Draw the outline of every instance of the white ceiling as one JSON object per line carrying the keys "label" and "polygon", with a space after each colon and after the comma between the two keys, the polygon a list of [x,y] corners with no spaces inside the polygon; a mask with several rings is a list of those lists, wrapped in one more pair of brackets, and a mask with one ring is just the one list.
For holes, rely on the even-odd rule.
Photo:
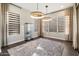
{"label": "white ceiling", "polygon": [[[48,5],[48,8],[47,13],[53,12],[59,10],[70,7],[71,6],[73,6],[73,3],[39,3],[38,5],[39,11],[43,11],[41,12],[46,13],[46,10],[45,5]],[[19,6],[25,9],[27,9],[31,11],[33,11],[37,10],[37,3],[12,3]]]}

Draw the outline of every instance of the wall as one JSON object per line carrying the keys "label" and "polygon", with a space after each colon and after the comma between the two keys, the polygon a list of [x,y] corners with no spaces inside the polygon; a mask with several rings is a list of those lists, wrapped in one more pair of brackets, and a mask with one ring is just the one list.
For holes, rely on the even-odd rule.
{"label": "wall", "polygon": [[[43,29],[43,36],[45,37],[54,38],[62,40],[65,40],[65,33],[63,31],[62,33],[56,32],[48,32],[44,31],[44,26]],[[44,20],[43,22],[43,27],[44,25]]]}
{"label": "wall", "polygon": [[[20,19],[21,23],[21,38],[24,39],[24,23],[33,23],[34,25],[35,21],[35,20],[30,17],[30,11],[29,10],[21,9],[21,21]],[[38,32],[33,32],[32,34],[32,38],[38,37]]]}
{"label": "wall", "polygon": [[77,47],[77,16],[76,5],[74,3],[73,10],[73,46],[75,50]]}
{"label": "wall", "polygon": [[[23,40],[24,39],[20,39],[20,34],[9,35],[8,30],[7,31],[7,43],[8,45],[11,44],[18,42]],[[7,12],[11,12],[19,14],[21,14],[21,9],[13,5],[9,4],[8,3],[8,8]],[[8,16],[7,18],[7,29],[8,27]]]}
{"label": "wall", "polygon": [[0,5],[0,53],[1,51],[1,44],[2,42],[1,43],[2,37],[2,22],[1,11],[1,3]]}
{"label": "wall", "polygon": [[60,33],[52,32],[46,32],[45,34],[44,32],[44,37],[54,38],[62,40],[65,40],[65,34],[64,33]]}
{"label": "wall", "polygon": [[[22,9],[24,8],[19,8],[13,5],[9,4],[8,9],[9,12],[12,12],[20,14],[21,18],[20,19],[20,34],[10,35],[9,34],[7,38],[9,38],[7,40],[9,41],[7,41],[9,46],[9,44],[11,44],[19,42],[24,40],[24,23],[34,23],[34,21],[30,16],[30,11],[28,10]],[[37,33],[38,32],[33,32],[32,34],[32,38],[34,38],[38,36]]]}
{"label": "wall", "polygon": [[77,11],[77,19],[78,17],[77,22],[77,27],[78,25],[77,31],[78,29],[77,36],[77,40],[78,52],[79,50],[79,6],[78,4]]}
{"label": "wall", "polygon": [[[71,42],[71,39],[69,39],[69,35],[70,37],[69,33],[70,35],[69,31],[70,33],[69,28],[69,23],[67,22],[65,22],[65,32],[44,32],[43,30],[43,36],[46,37],[54,38],[64,40],[70,40]],[[58,12],[48,14],[48,16],[50,16],[52,18],[58,16],[69,16],[69,19],[66,19],[66,21],[69,20],[70,22],[70,9],[69,8],[67,9],[62,10],[60,11],[56,11]]]}

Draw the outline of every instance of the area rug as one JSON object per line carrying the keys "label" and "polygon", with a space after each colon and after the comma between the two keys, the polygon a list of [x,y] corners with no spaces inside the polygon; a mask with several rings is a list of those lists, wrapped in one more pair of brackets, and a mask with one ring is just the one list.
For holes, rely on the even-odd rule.
{"label": "area rug", "polygon": [[9,54],[12,56],[61,56],[63,52],[64,47],[63,47],[62,43],[54,41],[47,39],[40,38],[35,40],[34,40],[21,45],[8,49]]}

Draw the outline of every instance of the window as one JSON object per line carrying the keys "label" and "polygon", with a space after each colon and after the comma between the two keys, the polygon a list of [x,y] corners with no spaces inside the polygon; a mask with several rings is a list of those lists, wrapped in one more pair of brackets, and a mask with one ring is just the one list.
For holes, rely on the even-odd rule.
{"label": "window", "polygon": [[47,32],[65,32],[65,21],[66,19],[65,18],[67,17],[63,16],[57,16],[51,19],[53,20],[45,22],[44,23],[44,31]]}
{"label": "window", "polygon": [[69,30],[72,28],[69,28],[71,24],[70,21],[71,23],[72,15],[72,9],[68,8],[70,9],[66,9],[62,11],[60,11],[53,13],[49,14],[48,16],[52,17],[52,20],[44,23],[44,22],[43,20],[44,25],[43,23],[44,27],[43,31],[46,32],[56,32],[61,33],[66,32],[64,33],[69,34]]}
{"label": "window", "polygon": [[35,20],[34,25],[34,31],[37,32],[38,30],[38,23],[37,22],[39,21]]}
{"label": "window", "polygon": [[47,21],[42,22],[44,23],[44,27],[43,25],[44,28],[44,31],[47,32],[49,32],[49,22]]}
{"label": "window", "polygon": [[57,18],[56,17],[51,20],[53,21],[49,21],[49,32],[57,32]]}
{"label": "window", "polygon": [[18,33],[19,35],[20,31],[20,14],[15,13],[11,12],[8,12],[8,31],[9,35],[11,35],[15,33]]}
{"label": "window", "polygon": [[59,16],[58,19],[58,32],[65,32],[65,17],[63,16]]}

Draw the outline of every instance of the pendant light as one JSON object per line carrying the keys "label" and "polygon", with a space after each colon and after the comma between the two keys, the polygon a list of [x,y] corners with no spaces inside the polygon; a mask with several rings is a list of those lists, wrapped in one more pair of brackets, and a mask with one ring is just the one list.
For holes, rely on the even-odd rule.
{"label": "pendant light", "polygon": [[[43,21],[51,21],[52,20],[51,17],[50,17],[46,15],[45,14],[45,18],[44,16]],[[47,11],[48,5],[45,6],[46,10],[46,14],[47,14]]]}
{"label": "pendant light", "polygon": [[43,13],[40,11],[38,11],[38,2],[37,5],[37,11],[35,11],[31,12],[31,18],[36,19],[40,19],[44,17],[44,13]]}

